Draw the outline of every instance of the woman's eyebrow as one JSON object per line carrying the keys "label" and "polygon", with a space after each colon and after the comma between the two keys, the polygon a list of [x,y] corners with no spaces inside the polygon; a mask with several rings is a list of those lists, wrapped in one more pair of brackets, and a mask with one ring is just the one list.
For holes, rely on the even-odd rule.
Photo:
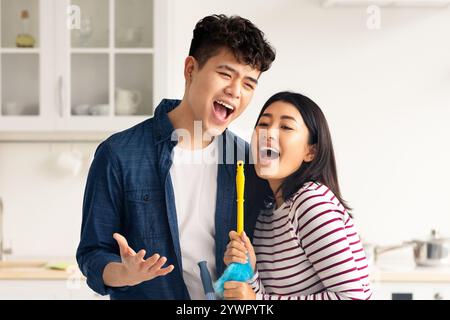
{"label": "woman's eyebrow", "polygon": [[284,119],[292,120],[298,123],[298,122],[294,117],[286,115],[284,115],[279,118]]}

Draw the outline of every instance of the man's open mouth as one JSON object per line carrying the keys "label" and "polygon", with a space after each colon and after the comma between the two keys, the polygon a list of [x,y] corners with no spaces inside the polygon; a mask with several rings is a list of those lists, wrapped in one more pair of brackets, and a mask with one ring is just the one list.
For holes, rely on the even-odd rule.
{"label": "man's open mouth", "polygon": [[228,120],[229,116],[235,111],[235,107],[221,100],[216,100],[213,102],[214,108],[214,112],[216,116],[220,121],[224,121]]}

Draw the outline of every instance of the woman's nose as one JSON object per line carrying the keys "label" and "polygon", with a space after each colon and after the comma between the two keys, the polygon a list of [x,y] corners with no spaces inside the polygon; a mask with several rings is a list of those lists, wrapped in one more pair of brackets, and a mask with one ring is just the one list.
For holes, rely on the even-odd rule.
{"label": "woman's nose", "polygon": [[262,129],[260,132],[260,137],[264,140],[270,141],[271,140],[276,141],[278,138],[278,129],[274,128],[273,126]]}

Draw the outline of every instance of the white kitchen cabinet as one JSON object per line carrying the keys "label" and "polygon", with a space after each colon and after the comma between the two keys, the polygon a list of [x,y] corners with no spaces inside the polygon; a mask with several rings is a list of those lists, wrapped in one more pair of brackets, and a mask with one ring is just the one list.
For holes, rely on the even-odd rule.
{"label": "white kitchen cabinet", "polygon": [[373,293],[372,299],[379,300],[393,300],[397,299],[416,300],[450,300],[450,287],[449,283],[421,282],[375,282],[377,283],[372,283]]}
{"label": "white kitchen cabinet", "polygon": [[417,7],[424,8],[447,8],[450,4],[450,0],[322,0],[321,2],[323,7],[368,7],[374,5],[382,7],[386,7],[417,8]]}
{"label": "white kitchen cabinet", "polygon": [[[0,0],[0,132],[45,132],[64,131],[111,132],[125,129],[153,115],[153,108],[167,94],[168,82],[167,59],[169,40],[170,11],[171,1],[163,0]],[[29,25],[28,32],[36,40],[33,48],[20,48],[16,46],[16,36],[22,32],[23,10],[27,11]]]}
{"label": "white kitchen cabinet", "polygon": [[84,280],[75,284],[69,280],[0,280],[0,300],[106,300],[110,298],[107,296],[101,296],[92,291],[87,285]]}

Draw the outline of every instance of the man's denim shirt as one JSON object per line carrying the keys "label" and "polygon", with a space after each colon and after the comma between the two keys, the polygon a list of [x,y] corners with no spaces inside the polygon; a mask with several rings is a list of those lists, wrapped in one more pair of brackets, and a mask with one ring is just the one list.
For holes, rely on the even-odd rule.
{"label": "man's denim shirt", "polygon": [[[167,113],[179,105],[180,101],[164,99],[157,108],[154,117],[144,121],[131,128],[113,135],[99,145],[89,171],[84,197],[81,237],[77,253],[77,260],[90,288],[102,295],[110,294],[111,299],[190,299],[188,291],[183,279],[181,254],[174,194],[169,171],[172,164],[171,154],[177,140],[173,138],[174,129],[168,117]],[[236,160],[243,160],[248,163],[248,144],[227,130],[219,137],[223,142],[219,150],[220,160],[218,166],[215,224],[215,242],[217,277],[224,272],[223,256],[228,242],[228,232],[236,229]],[[130,247],[136,251],[146,249],[146,258],[156,253],[168,258],[166,265],[172,264],[176,267],[171,273],[134,286],[114,288],[105,285],[102,276],[105,266],[111,262],[121,262],[118,245],[112,237],[115,232],[121,233],[128,241]],[[245,219],[245,230],[251,239],[256,219],[255,211],[246,200]]]}

